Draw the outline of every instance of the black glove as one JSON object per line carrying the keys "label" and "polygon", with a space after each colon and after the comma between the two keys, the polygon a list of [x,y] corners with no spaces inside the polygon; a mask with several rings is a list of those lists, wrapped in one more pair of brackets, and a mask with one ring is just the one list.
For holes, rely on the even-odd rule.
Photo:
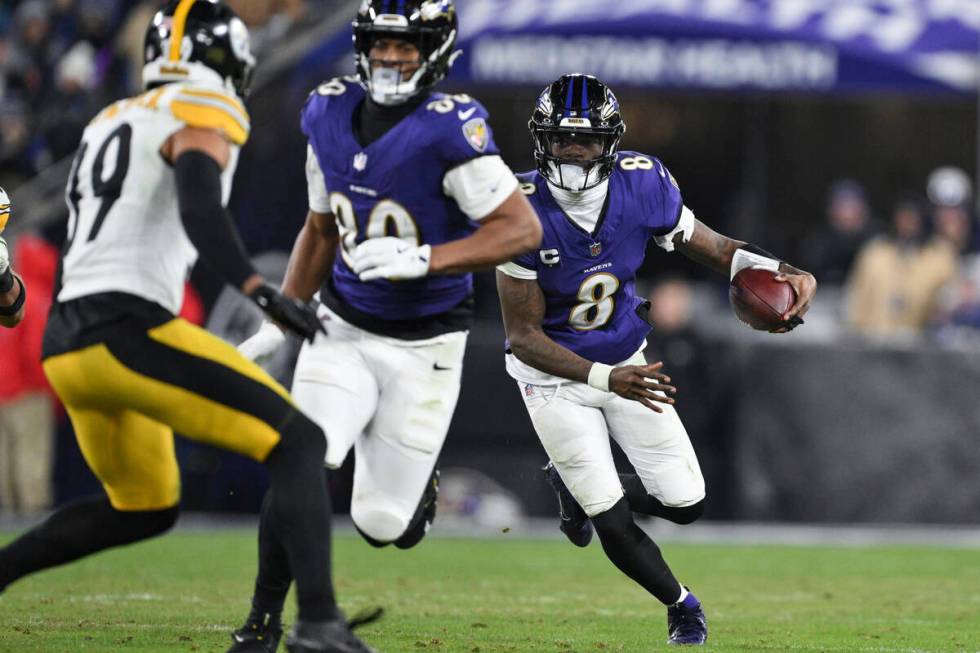
{"label": "black glove", "polygon": [[249,296],[265,313],[270,319],[303,338],[312,342],[317,332],[327,333],[314,309],[300,301],[286,297],[271,285],[263,284],[254,290]]}

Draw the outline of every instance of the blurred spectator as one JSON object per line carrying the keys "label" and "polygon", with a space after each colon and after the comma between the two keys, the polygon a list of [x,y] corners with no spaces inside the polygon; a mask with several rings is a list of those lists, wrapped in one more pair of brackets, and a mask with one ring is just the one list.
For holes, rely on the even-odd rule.
{"label": "blurred spectator", "polygon": [[928,199],[936,206],[956,206],[969,204],[972,197],[972,184],[966,172],[959,168],[951,166],[945,166],[933,170],[928,177],[926,187]]}
{"label": "blurred spectator", "polygon": [[40,129],[44,137],[47,150],[52,159],[57,160],[72,154],[77,147],[87,122],[99,107],[94,103],[91,92],[96,84],[96,50],[88,41],[78,41],[58,62],[55,73],[55,89],[52,95],[52,103],[42,115]]}
{"label": "blurred spectator", "polygon": [[49,508],[52,500],[51,478],[53,469],[54,423],[54,402],[40,364],[41,343],[52,293],[59,254],[57,248],[42,239],[27,234],[18,238],[15,248],[15,260],[18,271],[22,274],[29,289],[24,319],[16,329],[0,329],[0,426],[0,506],[6,511],[33,513]]}
{"label": "blurred spectator", "polygon": [[869,336],[901,336],[921,333],[936,313],[940,289],[957,274],[958,252],[948,239],[940,235],[930,237],[925,210],[920,202],[913,200],[902,200],[893,209],[891,234],[869,242],[859,254],[847,287],[847,321],[852,328]]}
{"label": "blurred spectator", "polygon": [[878,227],[872,218],[863,187],[854,180],[845,179],[834,182],[828,193],[827,210],[827,223],[823,230],[809,240],[803,253],[804,267],[813,273],[821,284],[840,285],[846,280],[858,251],[878,232]]}

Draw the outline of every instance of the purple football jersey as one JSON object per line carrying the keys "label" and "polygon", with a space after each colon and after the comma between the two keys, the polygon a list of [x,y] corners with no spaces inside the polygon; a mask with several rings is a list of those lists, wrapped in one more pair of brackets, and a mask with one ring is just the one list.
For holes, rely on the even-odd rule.
{"label": "purple football jersey", "polygon": [[410,114],[374,143],[362,148],[352,131],[355,111],[366,95],[355,77],[328,81],[311,94],[301,114],[301,126],[318,160],[340,232],[340,250],[332,271],[332,288],[340,299],[361,312],[385,320],[415,320],[444,313],[466,300],[472,293],[471,274],[434,276],[415,280],[361,282],[350,266],[350,255],[356,245],[371,237],[397,236],[411,243],[436,245],[466,237],[477,227],[443,191],[443,178],[449,170],[477,157],[499,154],[487,122],[488,114],[479,103],[468,97],[433,93]]}
{"label": "purple football jersey", "polygon": [[646,248],[652,237],[670,233],[678,223],[683,206],[680,191],[669,172],[658,159],[633,152],[619,152],[617,166],[610,178],[606,202],[594,232],[590,234],[565,214],[552,195],[547,180],[537,172],[519,175],[529,199],[540,217],[544,232],[541,247],[514,260],[518,265],[535,271],[546,300],[543,330],[553,340],[588,360],[609,364],[622,362],[638,351],[651,328],[645,316],[647,305],[635,292],[635,276],[644,259]]}

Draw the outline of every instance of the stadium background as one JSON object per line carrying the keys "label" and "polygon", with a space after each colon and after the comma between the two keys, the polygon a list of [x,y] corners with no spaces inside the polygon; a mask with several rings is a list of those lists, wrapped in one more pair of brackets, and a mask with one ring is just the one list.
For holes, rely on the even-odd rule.
{"label": "stadium background", "polygon": [[[515,171],[531,168],[528,112],[543,85],[567,69],[597,74],[614,86],[629,124],[623,147],[656,155],[668,164],[697,217],[723,233],[755,242],[814,272],[822,283],[806,326],[785,337],[753,333],[737,323],[726,306],[727,283],[682,259],[652,250],[642,280],[662,310],[648,353],[665,364],[679,386],[679,407],[705,469],[711,519],[756,521],[977,523],[980,507],[980,301],[975,197],[954,174],[928,194],[927,183],[936,168],[951,165],[977,178],[980,4],[971,0],[781,2],[777,0],[629,0],[615,4],[563,0],[460,0],[463,56],[442,90],[472,93],[490,109],[496,140]],[[12,242],[31,232],[58,246],[64,231],[63,191],[73,151],[84,124],[106,102],[136,92],[142,30],[157,3],[116,0],[4,0],[0,14],[0,182],[13,198]],[[297,114],[308,91],[324,79],[353,72],[349,28],[357,0],[231,0],[253,28],[259,66],[249,107],[254,129],[240,165],[231,206],[250,253],[270,276],[283,273],[286,255],[306,213],[303,142]],[[443,457],[444,492],[440,510],[490,525],[512,525],[523,515],[553,515],[553,498],[536,471],[545,460],[515,388],[502,369],[502,334],[491,274],[477,277],[479,320],[470,340],[460,404]],[[956,270],[936,291],[922,324],[883,335],[852,326],[845,306],[852,267],[836,260],[891,230],[893,204],[910,196],[921,202],[938,239],[946,237],[938,206],[966,211],[968,230],[956,243]],[[260,467],[234,457],[183,442],[184,506],[191,510],[255,512],[266,482]],[[191,278],[208,327],[236,342],[256,328],[259,318],[248,305],[218,287],[201,265]],[[58,427],[54,482],[57,503],[95,488],[62,416]],[[863,198],[870,210],[869,223],[854,234],[834,232],[827,216],[832,199]],[[347,481],[342,473],[333,479],[341,507]],[[12,351],[0,349],[0,373]]]}

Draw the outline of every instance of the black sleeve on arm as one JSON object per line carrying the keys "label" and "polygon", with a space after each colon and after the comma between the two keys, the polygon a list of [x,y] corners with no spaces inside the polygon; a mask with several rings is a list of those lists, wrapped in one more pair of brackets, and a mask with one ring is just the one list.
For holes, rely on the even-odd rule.
{"label": "black sleeve on arm", "polygon": [[202,258],[206,259],[224,278],[230,284],[240,289],[242,285],[255,271],[249,260],[231,217],[222,205],[221,170],[217,162],[206,153],[196,150],[190,150],[181,154],[175,163],[176,183],[180,216],[188,236]]}

